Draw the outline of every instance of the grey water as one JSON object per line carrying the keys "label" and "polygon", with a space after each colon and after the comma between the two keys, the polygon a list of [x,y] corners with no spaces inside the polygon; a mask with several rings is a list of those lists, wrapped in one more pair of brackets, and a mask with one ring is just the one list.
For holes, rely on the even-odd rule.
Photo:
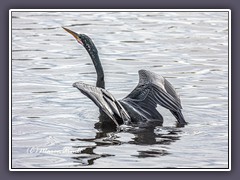
{"label": "grey water", "polygon": [[[14,11],[11,16],[12,52],[11,66],[12,76],[12,113],[11,118],[12,148],[12,168],[176,168],[228,168],[229,150],[228,83],[229,64],[228,49],[228,12],[26,12],[20,12]],[[186,126],[181,128],[176,126],[176,120],[171,113],[163,108],[157,107],[164,118],[163,126],[157,126],[153,129],[125,127],[119,132],[103,130],[95,127],[99,120],[99,111],[94,103],[72,86],[73,83],[79,81],[94,85],[96,81],[96,73],[90,58],[85,49],[60,27],[66,27],[76,32],[86,34],[92,38],[98,50],[105,73],[106,89],[119,99],[128,95],[138,83],[138,70],[145,69],[158,73],[166,78],[173,84],[180,96],[186,121],[190,123]]]}

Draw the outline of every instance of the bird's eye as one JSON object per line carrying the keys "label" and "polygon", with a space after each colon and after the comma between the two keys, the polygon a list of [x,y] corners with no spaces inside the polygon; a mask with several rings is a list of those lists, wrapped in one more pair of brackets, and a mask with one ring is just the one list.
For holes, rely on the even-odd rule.
{"label": "bird's eye", "polygon": [[90,45],[88,44],[86,44],[86,48],[91,49]]}

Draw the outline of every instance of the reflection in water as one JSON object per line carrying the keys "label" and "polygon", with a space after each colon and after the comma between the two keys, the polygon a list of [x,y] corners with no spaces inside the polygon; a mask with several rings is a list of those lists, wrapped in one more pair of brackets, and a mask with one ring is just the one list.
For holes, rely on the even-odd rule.
{"label": "reflection in water", "polygon": [[[93,151],[97,146],[97,145],[95,146],[87,147],[80,151],[79,154],[79,156],[73,157],[71,157],[75,160],[73,162],[77,164],[76,166],[82,166],[93,165],[95,160],[100,158],[103,157],[107,157],[112,155],[106,154],[102,154],[100,155],[93,152]],[[74,148],[80,148],[76,146],[75,146]],[[78,154],[78,153],[74,153],[77,154]]]}
{"label": "reflection in water", "polygon": [[83,166],[92,165],[96,159],[103,157],[114,156],[110,154],[97,154],[92,151],[99,146],[103,146],[116,145],[120,144],[120,141],[116,140],[107,140],[109,137],[108,133],[104,132],[97,132],[95,138],[89,138],[80,139],[82,138],[71,139],[71,141],[78,141],[89,142],[93,142],[96,144],[92,146],[73,146],[74,149],[81,149],[81,151],[77,151],[77,152],[73,154],[77,154],[80,156],[75,156],[71,158],[73,158],[75,163],[77,163],[76,167],[77,166]]}
{"label": "reflection in water", "polygon": [[[169,145],[174,142],[180,139],[180,133],[182,132],[180,128],[176,127],[145,126],[143,127],[122,127],[122,130],[120,132],[116,132],[116,128],[110,125],[106,125],[100,118],[100,121],[94,125],[98,131],[94,138],[79,138],[71,139],[71,141],[86,142],[94,143],[94,145],[88,146],[73,146],[74,149],[82,149],[76,152],[72,158],[76,164],[76,166],[84,166],[93,165],[95,160],[102,158],[112,156],[116,156],[113,154],[98,154],[93,151],[98,147],[105,146],[117,146],[125,143],[129,144],[140,145],[154,145],[158,144],[163,145]],[[135,155],[131,155],[134,157],[143,158],[152,157],[156,157],[165,156],[171,154],[165,149],[167,148],[161,149],[151,148],[147,150],[141,150],[137,151]],[[131,134],[135,136],[129,141],[122,142],[119,137],[123,132]]]}

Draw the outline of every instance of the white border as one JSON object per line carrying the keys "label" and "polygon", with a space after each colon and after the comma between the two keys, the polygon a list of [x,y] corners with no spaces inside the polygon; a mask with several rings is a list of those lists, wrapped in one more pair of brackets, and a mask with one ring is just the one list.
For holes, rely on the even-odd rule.
{"label": "white border", "polygon": [[228,138],[229,144],[229,148],[228,146],[229,152],[229,171],[231,171],[231,156],[232,158],[231,149],[231,139],[232,133],[231,129],[232,131],[231,124],[231,59],[232,61],[231,54],[231,31],[232,33],[231,26],[231,10],[229,10],[228,13],[229,16],[228,21],[229,22],[228,27],[228,40],[229,38],[228,45],[228,52],[229,56],[228,59],[229,57],[228,62],[229,62],[228,71],[228,77],[229,75],[228,84],[228,91],[229,95],[228,100],[228,108],[229,106],[228,113],[229,119],[228,123],[229,127],[228,132],[229,130],[229,140]]}
{"label": "white border", "polygon": [[[229,9],[10,9],[9,12],[9,171],[231,171],[231,10]],[[229,25],[228,28],[228,53],[229,57],[228,62],[229,60],[228,73],[229,78],[228,87],[228,91],[229,95],[228,100],[229,130],[228,128],[229,134],[229,148],[228,146],[229,152],[229,158],[228,162],[229,168],[223,169],[206,169],[208,168],[200,169],[176,169],[137,169],[96,169],[92,168],[84,169],[79,168],[75,169],[69,169],[65,168],[61,169],[32,169],[22,168],[16,169],[11,167],[12,165],[12,133],[11,135],[12,129],[12,97],[11,99],[12,93],[12,55],[12,40],[11,38],[12,34],[11,29],[12,31],[12,20],[11,16],[12,12],[68,12],[66,11],[73,12],[89,11],[100,12],[120,12],[124,11],[127,12],[154,12],[152,11],[161,12],[171,12],[169,11],[178,12],[228,12],[229,17],[228,18]]]}
{"label": "white border", "polygon": [[11,169],[12,161],[12,133],[11,135],[12,129],[12,37],[11,39],[12,33],[11,14],[11,10],[9,10],[9,170],[11,171],[14,169]]}
{"label": "white border", "polygon": [[89,12],[87,11],[98,12],[124,12],[144,12],[142,11],[149,12],[171,12],[169,11],[176,12],[185,12],[183,11],[190,12],[221,12],[225,11],[227,12],[231,12],[231,10],[229,9],[10,9],[9,12],[17,11],[20,12],[79,12],[84,11]]}

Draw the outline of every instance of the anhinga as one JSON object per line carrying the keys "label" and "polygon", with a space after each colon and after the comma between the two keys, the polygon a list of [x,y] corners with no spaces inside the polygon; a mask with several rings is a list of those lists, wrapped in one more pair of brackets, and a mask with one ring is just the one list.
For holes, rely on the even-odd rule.
{"label": "anhinga", "polygon": [[177,94],[173,86],[163,77],[153,72],[145,70],[139,70],[139,83],[131,93],[121,100],[116,100],[111,93],[108,92],[105,88],[104,74],[102,66],[99,58],[97,49],[91,39],[87,35],[83,34],[78,34],[64,27],[62,28],[72,35],[77,41],[79,43],[84,46],[91,58],[97,73],[97,79],[96,86],[89,85],[81,82],[76,82],[72,86],[78,88],[81,92],[92,100],[100,109],[100,113],[104,115],[107,119],[114,122],[118,128],[122,124],[135,124],[156,121],[162,124],[163,122],[163,118],[161,114],[156,110],[157,105],[167,108],[175,117],[178,121],[178,125],[183,126],[187,124],[185,120],[181,111],[182,108],[179,96]]}

